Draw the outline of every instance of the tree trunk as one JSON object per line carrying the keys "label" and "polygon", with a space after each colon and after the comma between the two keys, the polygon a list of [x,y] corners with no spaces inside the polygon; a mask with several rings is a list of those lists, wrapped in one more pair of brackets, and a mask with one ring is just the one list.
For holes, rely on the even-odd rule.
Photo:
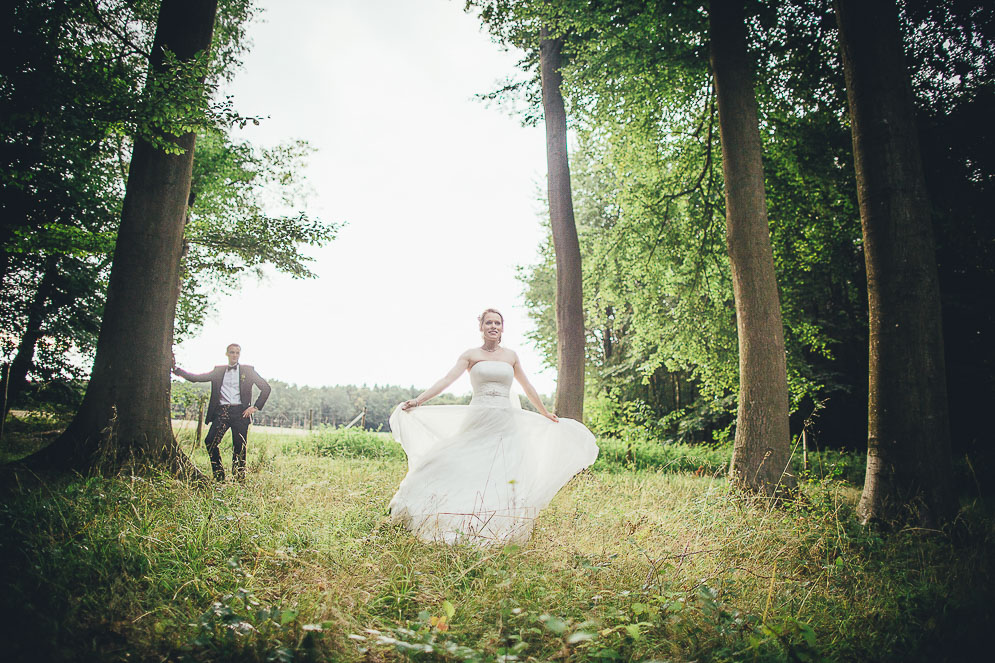
{"label": "tree trunk", "polygon": [[16,400],[27,384],[27,376],[31,369],[37,344],[42,335],[42,329],[47,309],[46,304],[52,297],[59,260],[55,257],[49,257],[46,261],[42,278],[28,311],[28,318],[15,355],[8,370],[7,375],[0,379],[0,393],[4,394],[3,417],[9,412],[11,402]]}
{"label": "tree trunk", "polygon": [[[126,465],[159,465],[179,475],[195,476],[200,474],[175,442],[170,423],[170,369],[177,282],[196,136],[192,132],[171,140],[183,153],[167,154],[138,137],[135,142],[93,371],[81,407],[65,433],[33,462],[60,468],[114,471]],[[164,49],[183,62],[210,48],[218,0],[163,0],[157,22],[150,82],[164,69]]]}
{"label": "tree trunk", "polygon": [[549,207],[556,263],[556,311],[558,348],[557,389],[554,409],[558,415],[583,421],[583,410],[585,369],[585,340],[580,247],[574,219],[567,149],[567,130],[565,109],[561,91],[562,78],[560,74],[562,39],[549,39],[547,31],[543,29],[541,34],[540,53],[542,92],[546,133]]}
{"label": "tree trunk", "polygon": [[0,232],[0,292],[3,292],[10,261],[10,256],[6,248],[6,242],[8,241],[9,233],[4,231],[5,232]]}
{"label": "tree trunk", "polygon": [[910,520],[932,527],[947,517],[952,509],[949,424],[939,288],[929,206],[916,131],[912,91],[905,64],[896,5],[891,1],[836,0],[835,5],[849,106],[867,277],[869,318],[868,455],[865,483],[858,509],[861,520]]}
{"label": "tree trunk", "polygon": [[743,489],[770,495],[781,485],[793,484],[793,478],[785,473],[788,462],[790,440],[785,351],[779,299],[769,233],[756,99],[746,45],[746,29],[743,0],[712,0],[709,13],[711,61],[718,105],[725,188],[727,240],[735,298],[739,352],[739,389],[737,423],[730,474],[734,484]]}

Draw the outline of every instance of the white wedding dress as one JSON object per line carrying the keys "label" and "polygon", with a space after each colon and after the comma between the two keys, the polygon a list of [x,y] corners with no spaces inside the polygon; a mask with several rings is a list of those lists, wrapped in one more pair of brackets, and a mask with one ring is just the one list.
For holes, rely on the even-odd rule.
{"label": "white wedding dress", "polygon": [[509,396],[514,367],[503,361],[478,361],[470,370],[473,395],[470,405],[421,406],[406,411],[396,407],[389,420],[391,432],[407,454],[409,470],[389,505],[393,520],[403,524],[422,540],[483,545],[526,542],[538,513],[573,475],[594,463],[599,452],[593,435],[583,424],[567,418],[556,423],[536,413],[521,409]]}

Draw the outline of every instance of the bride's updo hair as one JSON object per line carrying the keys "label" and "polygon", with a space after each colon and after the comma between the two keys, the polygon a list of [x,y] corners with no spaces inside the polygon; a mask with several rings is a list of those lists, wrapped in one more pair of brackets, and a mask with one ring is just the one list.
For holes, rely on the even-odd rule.
{"label": "bride's updo hair", "polygon": [[498,315],[501,319],[502,324],[503,326],[503,316],[500,311],[494,308],[486,308],[478,317],[478,328],[483,331],[483,323],[487,313],[493,313]]}

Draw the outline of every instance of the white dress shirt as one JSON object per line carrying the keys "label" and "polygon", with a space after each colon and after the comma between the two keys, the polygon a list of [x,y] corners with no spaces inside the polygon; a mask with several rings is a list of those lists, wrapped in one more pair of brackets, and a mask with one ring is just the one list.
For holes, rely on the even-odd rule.
{"label": "white dress shirt", "polygon": [[238,364],[234,367],[226,367],[226,370],[221,387],[220,394],[220,405],[241,405],[240,397],[239,380],[240,369]]}

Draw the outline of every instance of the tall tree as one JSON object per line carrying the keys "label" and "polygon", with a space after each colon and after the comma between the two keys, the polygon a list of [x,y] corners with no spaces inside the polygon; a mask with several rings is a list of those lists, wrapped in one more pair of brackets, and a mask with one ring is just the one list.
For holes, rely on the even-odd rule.
{"label": "tall tree", "polygon": [[[582,252],[587,337],[586,418],[600,417],[609,392],[612,406],[673,440],[671,430],[657,431],[658,423],[670,421],[686,432],[697,426],[708,440],[716,423],[719,436],[736,411],[738,376],[736,322],[723,219],[711,212],[723,209],[718,131],[712,132],[712,74],[708,67],[708,17],[699,4],[626,0],[609,2],[475,1],[488,28],[500,41],[527,49],[520,77],[487,97],[513,101],[527,123],[542,115],[537,55],[529,51],[538,24],[553,25],[565,40],[564,88],[578,142],[570,156],[572,193]],[[805,424],[821,445],[850,446],[866,435],[868,343],[865,267],[852,154],[852,139],[835,16],[822,0],[749,4],[748,45],[765,75],[756,81],[764,159],[765,188],[787,355],[788,385],[793,424]],[[986,213],[995,190],[989,136],[982,131],[993,106],[995,10],[979,0],[951,1],[903,1],[902,26],[919,117],[925,174],[936,226],[953,445],[971,453],[986,454],[984,420],[972,415],[991,393],[993,346],[985,341],[992,327],[992,226]],[[547,240],[539,265],[526,269],[530,315],[537,325],[533,337],[550,367],[557,364],[554,250]],[[661,370],[687,370],[701,389],[699,398],[682,399],[683,414],[648,391]],[[707,420],[695,414],[703,407],[721,409],[720,418]]]}
{"label": "tall tree", "polygon": [[16,350],[10,363],[0,380],[0,393],[5,401],[3,412],[4,416],[28,387],[28,375],[41,364],[43,369],[34,373],[55,377],[62,362],[52,360],[48,355],[64,355],[70,351],[84,352],[91,349],[99,330],[99,318],[101,299],[91,294],[99,286],[95,283],[104,267],[85,258],[71,255],[51,254],[43,257],[41,279],[28,304]]}
{"label": "tall tree", "polygon": [[[194,157],[195,135],[192,131],[179,136],[164,134],[136,138],[134,147],[93,372],[82,405],[65,433],[35,460],[59,467],[116,469],[128,463],[156,464],[182,475],[197,475],[198,471],[177,446],[171,430],[169,414],[169,373],[180,263]],[[218,0],[163,0],[158,16],[148,89],[169,85],[184,73],[194,80],[193,90],[204,85]]]}
{"label": "tall tree", "polygon": [[583,295],[583,277],[578,236],[574,218],[567,147],[567,128],[565,108],[562,93],[561,56],[563,39],[551,37],[545,26],[540,33],[540,67],[543,105],[546,133],[549,209],[556,263],[556,312],[558,351],[555,411],[558,415],[583,420],[585,356],[585,341]]}
{"label": "tall tree", "polygon": [[950,439],[940,299],[929,201],[925,185],[909,75],[906,69],[896,4],[890,1],[834,0],[848,98],[867,277],[869,321],[869,358],[868,455],[865,485],[857,511],[864,522],[874,519],[909,519],[929,525],[942,521],[952,506],[950,475]]}
{"label": "tall tree", "polygon": [[80,378],[66,354],[89,354],[95,345],[101,300],[97,306],[89,293],[105,286],[114,230],[120,218],[121,187],[116,155],[123,127],[134,123],[140,103],[139,63],[149,66],[128,37],[109,37],[110,32],[135,36],[131,30],[117,31],[114,7],[92,3],[43,3],[20,0],[7,4],[0,17],[0,133],[0,211],[4,220],[0,236],[0,326],[5,332],[0,339],[0,352],[9,363],[9,384],[2,385],[9,403],[26,383],[24,378]]}
{"label": "tall tree", "polygon": [[[66,384],[86,379],[92,363],[123,200],[133,136],[157,125],[170,133],[184,133],[191,125],[199,128],[182,267],[182,285],[174,331],[177,341],[199,327],[213,303],[264,262],[296,278],[313,278],[300,245],[319,245],[333,238],[336,226],[316,221],[303,212],[273,216],[263,195],[280,194],[283,209],[301,209],[307,196],[299,175],[310,148],[302,141],[262,150],[228,136],[228,125],[246,120],[235,116],[227,102],[212,102],[209,114],[196,104],[175,103],[169,94],[149,94],[145,89],[160,0],[103,0],[97,3],[42,3],[18,0],[0,13],[0,133],[6,140],[0,142],[0,208],[7,223],[0,230],[0,329],[0,363],[0,394],[6,395],[6,407],[29,407],[48,394],[76,395]],[[207,85],[211,89],[234,72],[244,45],[244,26],[252,15],[248,0],[221,0]],[[65,404],[78,407],[78,396]]]}
{"label": "tall tree", "polygon": [[747,32],[743,0],[712,0],[709,10],[710,51],[718,107],[725,190],[727,242],[736,308],[740,374],[736,434],[730,473],[735,484],[748,490],[771,494],[783,480],[788,461],[790,440],[785,349],[779,297],[774,267],[767,213],[757,105],[746,42]]}

